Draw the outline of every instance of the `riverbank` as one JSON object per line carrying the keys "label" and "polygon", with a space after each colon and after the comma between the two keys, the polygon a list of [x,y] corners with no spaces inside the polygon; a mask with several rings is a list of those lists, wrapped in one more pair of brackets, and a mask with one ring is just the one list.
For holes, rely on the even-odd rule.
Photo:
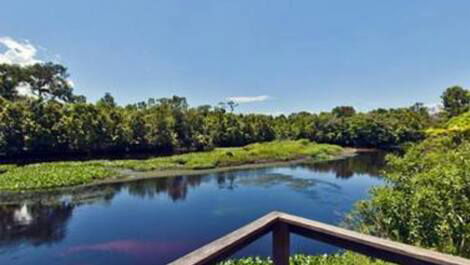
{"label": "riverbank", "polygon": [[294,141],[286,140],[252,144],[244,147],[230,148],[218,148],[212,151],[191,153],[166,157],[160,157],[144,160],[123,160],[109,161],[103,160],[80,162],[61,162],[33,164],[24,166],[0,165],[0,191],[16,192],[48,190],[68,187],[89,186],[130,181],[147,178],[214,173],[234,169],[241,169],[280,163],[288,163],[304,161],[322,161],[341,158],[353,154],[356,150],[333,145],[313,143],[307,140],[300,140]]}

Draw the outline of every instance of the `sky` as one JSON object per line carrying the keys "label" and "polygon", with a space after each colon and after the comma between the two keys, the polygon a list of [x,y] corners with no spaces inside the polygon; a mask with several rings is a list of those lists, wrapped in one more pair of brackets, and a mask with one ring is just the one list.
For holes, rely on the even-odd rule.
{"label": "sky", "polygon": [[399,107],[421,102],[431,105],[438,103],[444,88],[454,85],[469,86],[470,79],[470,0],[400,0],[388,1],[366,0],[326,0],[322,1],[306,0],[199,0],[195,1],[173,0],[87,0],[73,1],[1,0],[2,14],[0,18],[0,62],[27,64],[49,61],[60,63],[68,67],[76,93],[85,95],[93,102],[109,91],[120,104],[134,103],[152,97],[185,96],[191,105],[216,104],[222,101],[233,100],[239,103],[238,111],[276,114],[303,111],[327,111],[338,105],[351,105],[362,111],[383,107]]}

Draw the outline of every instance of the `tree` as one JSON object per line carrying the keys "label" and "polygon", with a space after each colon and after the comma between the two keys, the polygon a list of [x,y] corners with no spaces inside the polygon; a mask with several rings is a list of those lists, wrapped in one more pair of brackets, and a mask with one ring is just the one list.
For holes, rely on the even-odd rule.
{"label": "tree", "polygon": [[30,113],[30,109],[26,102],[10,102],[1,98],[0,99],[0,132],[1,142],[4,144],[1,147],[0,153],[11,154],[19,154],[25,152],[25,139],[29,137],[29,133],[25,129],[25,124],[31,123],[28,117]]}
{"label": "tree", "polygon": [[[82,153],[121,152],[133,151],[164,152],[200,150],[216,147],[240,146],[255,142],[269,141],[275,139],[308,139],[319,142],[364,147],[380,147],[387,148],[421,140],[424,135],[423,131],[430,126],[431,120],[422,103],[409,108],[391,109],[380,109],[365,113],[356,113],[352,106],[339,106],[328,112],[317,114],[302,112],[275,117],[258,114],[239,114],[233,113],[238,104],[232,101],[222,103],[218,106],[203,106],[191,108],[184,97],[155,98],[122,107],[117,104],[111,94],[107,93],[94,104],[87,104],[85,97],[73,94],[72,88],[68,80],[67,69],[61,65],[47,63],[23,67],[16,65],[0,65],[0,152],[7,155],[24,154]],[[16,89],[23,86],[30,87],[36,97],[21,96]]]}
{"label": "tree", "polygon": [[443,101],[444,108],[448,115],[452,117],[463,113],[470,109],[470,91],[466,90],[459,86],[452,86],[454,87],[447,88],[441,97]]}
{"label": "tree", "polygon": [[234,112],[235,108],[239,106],[239,104],[234,101],[230,100],[231,101],[223,102],[219,102],[218,104],[220,108],[225,109],[229,108],[230,110],[230,112]]}
{"label": "tree", "polygon": [[4,64],[0,64],[0,96],[6,98],[4,99],[12,100],[16,99],[18,95],[17,87],[22,83],[24,79],[24,75],[22,71],[20,66],[16,65]]}
{"label": "tree", "polygon": [[337,106],[339,107],[335,107],[332,111],[332,113],[336,116],[340,118],[350,117],[354,115],[356,113],[355,109],[351,106]]}
{"label": "tree", "polygon": [[423,104],[425,103],[419,102],[417,102],[411,106],[410,109],[411,111],[419,113],[420,112],[427,111],[427,107]]}
{"label": "tree", "polygon": [[73,89],[70,83],[67,79],[69,75],[66,68],[62,65],[49,62],[49,63],[42,64],[38,63],[31,66],[27,66],[24,70],[26,75],[25,80],[30,86],[33,93],[41,98],[59,99],[65,102],[73,102],[77,99],[73,93]]}
{"label": "tree", "polygon": [[98,100],[97,105],[100,105],[108,107],[113,108],[117,107],[117,105],[113,96],[108,92],[106,92],[104,96],[102,98]]}
{"label": "tree", "polygon": [[86,103],[86,101],[87,101],[85,96],[81,95],[74,95],[72,99],[72,102],[75,103]]}
{"label": "tree", "polygon": [[226,103],[229,107],[231,112],[232,112],[236,109],[235,108],[239,106],[239,104],[231,100]]}
{"label": "tree", "polygon": [[170,107],[170,109],[180,111],[185,111],[187,110],[189,106],[185,97],[174,96],[170,98],[161,98],[156,101],[162,105],[166,105]]}

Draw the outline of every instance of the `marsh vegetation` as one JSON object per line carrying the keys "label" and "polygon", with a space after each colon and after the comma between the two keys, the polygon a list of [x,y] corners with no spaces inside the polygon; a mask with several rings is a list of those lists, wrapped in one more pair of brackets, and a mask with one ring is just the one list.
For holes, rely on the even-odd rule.
{"label": "marsh vegetation", "polygon": [[307,140],[286,140],[252,144],[244,147],[222,148],[217,148],[211,151],[189,153],[185,154],[160,157],[143,160],[88,161],[84,162],[60,162],[38,163],[19,166],[11,165],[0,167],[0,190],[7,191],[21,191],[47,189],[102,182],[108,180],[129,178],[127,174],[122,173],[121,169],[129,169],[137,171],[159,171],[190,170],[207,169],[228,167],[249,164],[306,159],[312,161],[323,161],[342,155],[343,148],[334,145],[313,143]]}

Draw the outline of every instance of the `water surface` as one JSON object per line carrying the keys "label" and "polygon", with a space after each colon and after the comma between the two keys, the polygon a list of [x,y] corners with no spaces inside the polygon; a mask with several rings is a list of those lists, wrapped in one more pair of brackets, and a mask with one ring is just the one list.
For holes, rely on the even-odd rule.
{"label": "water surface", "polygon": [[[343,160],[312,164],[302,164],[235,171],[206,175],[152,179],[123,184],[109,185],[93,188],[83,192],[70,194],[49,194],[7,205],[0,205],[0,264],[24,265],[28,264],[43,265],[65,264],[70,265],[96,265],[165,264],[273,210],[282,211],[331,224],[339,224],[356,201],[367,198],[370,187],[383,184],[378,172],[383,165],[383,153],[369,152]],[[315,254],[336,251],[333,247],[295,236],[292,243],[292,252]],[[258,255],[270,255],[271,238],[267,235],[238,253],[237,256]]]}

